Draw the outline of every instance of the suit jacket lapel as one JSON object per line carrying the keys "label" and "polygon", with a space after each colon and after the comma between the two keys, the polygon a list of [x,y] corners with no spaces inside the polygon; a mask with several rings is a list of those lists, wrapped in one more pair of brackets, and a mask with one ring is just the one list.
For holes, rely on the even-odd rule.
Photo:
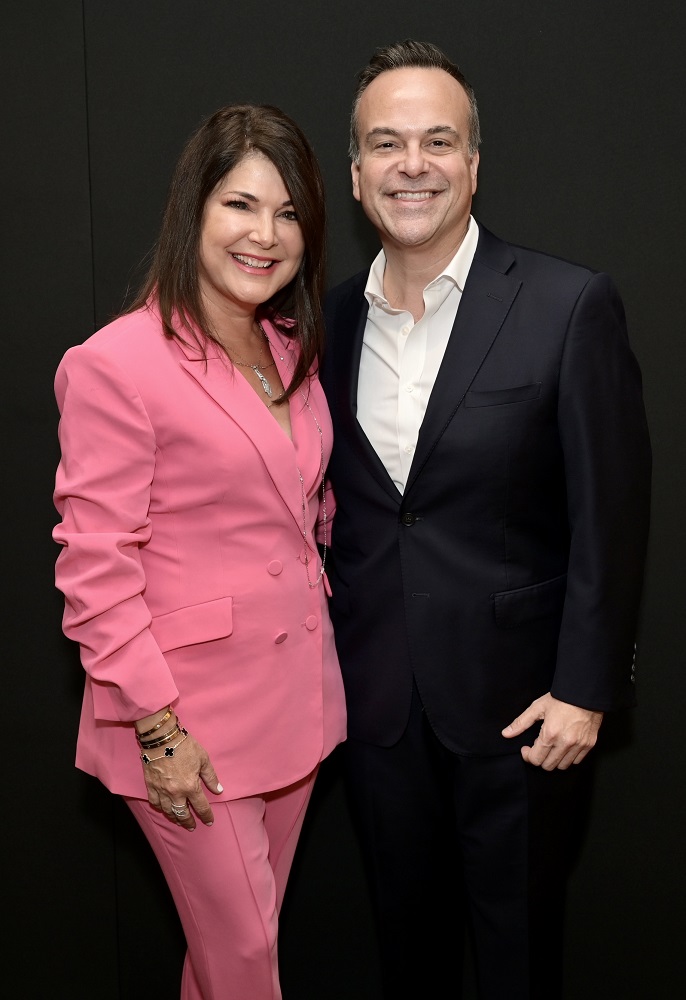
{"label": "suit jacket lapel", "polygon": [[[299,527],[302,531],[302,500],[293,447],[266,407],[257,398],[254,390],[237,370],[232,370],[223,354],[212,342],[207,347],[208,358],[206,365],[198,349],[187,345],[178,345],[183,353],[179,363],[197,382],[200,387],[222,408],[252,442],[260,455],[275,486]],[[284,384],[288,382],[287,365],[277,360]],[[306,429],[301,416],[297,416],[298,431]],[[294,425],[291,431],[295,437],[296,429]]]}
{"label": "suit jacket lapel", "polygon": [[521,282],[506,273],[515,260],[507,245],[480,226],[479,243],[465,286],[449,340],[420,430],[417,447],[405,491],[406,496],[459,406],[487,356],[518,293]]}
{"label": "suit jacket lapel", "polygon": [[361,461],[382,487],[399,506],[402,496],[388,474],[381,460],[357,420],[357,396],[360,362],[368,305],[363,293],[366,281],[366,273],[360,276],[359,283],[354,286],[347,300],[338,313],[336,323],[334,355],[335,377],[335,404],[340,415],[343,427],[357,451]]}

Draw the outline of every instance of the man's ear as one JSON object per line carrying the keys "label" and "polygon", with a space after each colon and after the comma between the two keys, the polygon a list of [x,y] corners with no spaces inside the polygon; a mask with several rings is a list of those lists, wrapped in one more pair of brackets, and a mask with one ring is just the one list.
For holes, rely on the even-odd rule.
{"label": "man's ear", "polygon": [[478,149],[471,158],[470,167],[472,194],[475,194],[477,189],[477,176],[480,159]]}
{"label": "man's ear", "polygon": [[352,161],[351,166],[351,172],[353,196],[356,200],[360,201],[359,182],[359,163],[356,161]]}

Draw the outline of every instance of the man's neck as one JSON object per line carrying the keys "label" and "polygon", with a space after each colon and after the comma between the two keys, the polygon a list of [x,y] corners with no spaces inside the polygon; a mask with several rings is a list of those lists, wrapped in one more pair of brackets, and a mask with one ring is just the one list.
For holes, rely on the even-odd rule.
{"label": "man's neck", "polygon": [[391,307],[409,311],[417,323],[425,311],[424,292],[427,285],[442,273],[455,256],[465,237],[469,223],[458,240],[450,244],[447,249],[399,246],[382,240],[386,261],[383,279],[383,288],[384,294]]}

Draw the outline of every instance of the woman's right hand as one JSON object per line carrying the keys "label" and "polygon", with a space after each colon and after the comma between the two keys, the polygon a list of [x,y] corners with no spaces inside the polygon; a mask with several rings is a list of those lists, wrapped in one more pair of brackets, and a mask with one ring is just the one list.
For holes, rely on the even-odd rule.
{"label": "woman's right hand", "polygon": [[203,789],[203,783],[214,794],[222,793],[223,789],[217,778],[214,768],[205,749],[189,733],[170,758],[163,756],[163,751],[151,752],[151,756],[156,752],[156,759],[142,764],[150,805],[166,814],[171,821],[191,831],[196,827],[195,814],[207,827],[213,824],[213,815],[211,807]]}

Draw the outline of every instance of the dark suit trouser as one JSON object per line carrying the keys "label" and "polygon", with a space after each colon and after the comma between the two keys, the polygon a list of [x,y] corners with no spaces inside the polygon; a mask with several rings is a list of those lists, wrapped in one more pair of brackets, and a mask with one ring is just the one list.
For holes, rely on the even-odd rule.
{"label": "dark suit trouser", "polygon": [[562,996],[562,932],[566,881],[582,839],[590,790],[591,767],[585,762],[566,771],[547,772],[524,763],[519,752],[491,757],[467,757],[449,752],[435,737],[415,690],[408,728],[399,742],[388,749],[349,739],[345,745],[346,778],[378,918],[384,991],[386,1000],[460,998],[462,991],[462,961],[465,930],[471,934],[480,1000],[556,1000]]}

